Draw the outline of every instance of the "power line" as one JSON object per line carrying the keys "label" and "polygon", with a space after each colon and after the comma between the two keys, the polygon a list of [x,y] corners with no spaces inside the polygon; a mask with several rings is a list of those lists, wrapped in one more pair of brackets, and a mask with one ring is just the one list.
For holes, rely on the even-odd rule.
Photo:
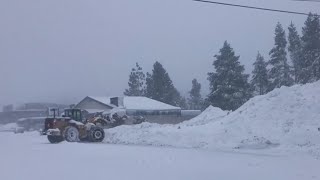
{"label": "power line", "polygon": [[306,16],[310,15],[308,13],[304,13],[300,12],[290,11],[274,9],[258,7],[242,5],[237,4],[225,3],[212,1],[202,0],[193,0],[193,1],[205,3],[215,4],[229,6],[245,8],[259,10],[269,11],[276,12],[285,13],[301,15],[308,15]]}
{"label": "power line", "polygon": [[320,0],[291,0],[294,1],[307,2],[320,2]]}

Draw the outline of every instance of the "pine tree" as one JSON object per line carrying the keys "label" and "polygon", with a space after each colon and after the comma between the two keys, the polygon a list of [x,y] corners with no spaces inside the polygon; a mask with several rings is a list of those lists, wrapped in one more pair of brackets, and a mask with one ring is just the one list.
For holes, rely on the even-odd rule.
{"label": "pine tree", "polygon": [[251,86],[255,94],[263,95],[263,94],[267,93],[268,87],[269,87],[269,83],[267,71],[267,64],[264,60],[264,57],[259,53],[257,54],[256,60],[253,65],[254,65],[254,69],[252,73]]}
{"label": "pine tree", "polygon": [[132,69],[131,73],[129,77],[129,83],[128,81],[129,88],[125,90],[124,95],[129,96],[144,96],[145,92],[144,94],[145,87],[144,89],[145,79],[145,75],[142,70],[142,69],[137,62],[136,65],[136,67]]}
{"label": "pine tree", "polygon": [[288,37],[288,51],[290,55],[291,60],[293,65],[293,71],[295,82],[295,83],[299,83],[301,80],[301,75],[302,75],[301,71],[303,63],[302,60],[302,54],[301,49],[302,51],[301,39],[293,23],[291,22],[290,26],[288,28],[289,32]]}
{"label": "pine tree", "polygon": [[206,101],[211,103],[214,106],[219,107],[224,110],[235,110],[248,100],[251,96],[250,90],[250,86],[248,82],[248,75],[244,73],[244,66],[240,64],[239,60],[239,56],[235,56],[234,52],[230,45],[226,42],[225,42],[222,49],[220,49],[220,53],[217,55],[215,55],[216,60],[213,63],[215,68],[215,72],[208,73],[208,79],[210,82],[210,93],[208,96]]}
{"label": "pine tree", "polygon": [[293,80],[291,76],[290,69],[290,67],[287,61],[286,45],[287,45],[286,37],[285,32],[280,23],[278,23],[275,29],[275,36],[274,41],[275,39],[275,46],[270,52],[271,59],[270,59],[269,63],[271,66],[271,68],[269,72],[269,77],[271,80],[270,87],[269,85],[270,90],[273,90],[274,88],[278,88],[282,86],[290,86],[293,84]]}
{"label": "pine tree", "polygon": [[189,106],[191,109],[198,110],[202,109],[202,98],[200,93],[201,89],[201,84],[196,80],[198,79],[193,79],[192,82],[192,87],[190,91],[189,90],[190,97],[189,102]]}
{"label": "pine tree", "polygon": [[188,104],[186,98],[182,96],[179,97],[180,100],[178,102],[178,107],[181,107],[183,109],[188,109]]}
{"label": "pine tree", "polygon": [[147,71],[146,78],[146,83],[145,96],[150,98],[154,98],[155,94],[154,83],[153,79],[152,74],[151,74],[148,72]]}
{"label": "pine tree", "polygon": [[171,79],[170,79],[169,75],[163,67],[159,62],[155,62],[153,66],[152,74],[148,73],[147,72],[146,87],[146,96],[153,99],[169,104],[176,106],[180,106],[182,102],[181,100],[181,96],[177,89],[174,86]]}
{"label": "pine tree", "polygon": [[302,30],[302,60],[303,58],[302,77],[301,82],[304,83],[312,82],[320,79],[320,27],[319,16],[310,13],[305,23],[305,25]]}

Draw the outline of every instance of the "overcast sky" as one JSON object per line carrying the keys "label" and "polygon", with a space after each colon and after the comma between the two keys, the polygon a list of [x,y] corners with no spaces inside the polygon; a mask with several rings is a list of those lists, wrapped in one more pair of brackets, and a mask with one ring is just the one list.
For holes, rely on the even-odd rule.
{"label": "overcast sky", "polygon": [[[207,73],[213,70],[213,57],[222,46],[224,41],[228,40],[240,58],[241,63],[245,65],[247,72],[251,72],[253,60],[259,50],[268,60],[268,52],[272,48],[274,28],[278,21],[282,23],[286,29],[292,20],[300,30],[305,20],[305,16],[260,11],[200,3],[189,0],[67,0],[0,0],[0,106],[9,103],[22,103],[32,101],[74,103],[87,95],[104,96],[121,95],[127,86],[128,76],[135,62],[139,62],[145,71],[151,71],[153,63],[157,60],[164,65],[178,90],[185,94],[190,88],[192,79],[197,78],[203,85],[204,95],[208,90]],[[294,2],[287,0],[231,0],[226,2],[305,12],[310,11],[320,13],[320,3]]]}

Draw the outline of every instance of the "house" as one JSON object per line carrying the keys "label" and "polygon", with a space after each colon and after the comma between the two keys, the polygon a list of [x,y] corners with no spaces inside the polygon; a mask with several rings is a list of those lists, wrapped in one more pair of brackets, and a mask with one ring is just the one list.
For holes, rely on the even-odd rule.
{"label": "house", "polygon": [[180,122],[185,120],[181,118],[181,108],[174,106],[155,100],[145,97],[135,96],[113,97],[99,97],[87,96],[74,107],[76,108],[83,109],[89,112],[98,112],[107,111],[111,110],[115,108],[123,108],[126,112],[127,115],[132,116],[138,116],[140,115],[145,117],[148,122],[154,122],[163,124],[168,123],[172,124]]}
{"label": "house", "polygon": [[77,108],[84,109],[89,112],[93,112],[106,111],[110,110],[114,108],[121,108],[125,109],[128,115],[181,115],[181,108],[177,107],[167,104],[145,97],[130,96],[120,97],[99,97],[87,96],[74,107]]}
{"label": "house", "polygon": [[141,116],[145,117],[147,122],[157,123],[162,124],[176,124],[181,122],[185,120],[188,120],[200,114],[202,112],[199,110],[181,110],[181,108],[164,103],[150,98],[138,96],[111,97],[101,97],[87,96],[74,107],[76,108],[83,109],[90,113],[110,111],[115,108],[119,108],[123,110],[127,115],[132,116]]}

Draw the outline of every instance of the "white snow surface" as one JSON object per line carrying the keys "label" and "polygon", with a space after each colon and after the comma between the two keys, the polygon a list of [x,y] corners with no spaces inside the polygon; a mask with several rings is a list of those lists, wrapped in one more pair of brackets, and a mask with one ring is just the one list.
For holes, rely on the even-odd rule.
{"label": "white snow surface", "polygon": [[124,96],[124,105],[126,109],[135,110],[179,110],[182,108],[178,107],[177,107],[167,104],[145,97]]}
{"label": "white snow surface", "polygon": [[[179,179],[190,180],[209,180],[213,179],[236,180],[320,180],[320,132],[318,132],[320,116],[320,82],[302,86],[284,87],[273,91],[265,95],[255,97],[233,112],[226,112],[214,107],[210,107],[197,117],[189,121],[174,125],[162,125],[147,123],[131,126],[122,126],[106,130],[106,139],[104,143],[69,143],[49,144],[45,136],[40,136],[35,132],[20,134],[5,132],[0,132],[0,179],[9,180],[22,180],[26,179],[39,180],[52,180],[59,179],[64,180],[111,179],[115,180],[132,179],[175,180]],[[119,144],[134,144],[129,146]]]}
{"label": "white snow surface", "polygon": [[100,143],[72,143],[64,142],[57,144],[49,144],[45,136],[39,136],[37,132],[32,132],[21,134],[2,132],[0,135],[0,180],[101,180],[105,179],[116,180],[211,180],[213,179],[222,180],[320,180],[320,170],[319,172],[320,161],[303,153],[299,154],[294,154],[276,155],[259,151],[254,153],[246,153],[219,151],[211,151],[200,149],[184,149],[164,147],[131,146]]}
{"label": "white snow surface", "polygon": [[231,112],[227,111],[224,111],[219,108],[211,106],[210,106],[205,110],[204,110],[201,114],[194,118],[190,120],[182,122],[180,125],[193,126],[204,125],[210,122],[212,122],[218,120],[223,117],[229,114]]}
{"label": "white snow surface", "polygon": [[[124,108],[130,110],[179,110],[182,108],[178,107],[177,107],[154,100],[146,97],[130,96],[124,96],[123,99]],[[110,103],[110,97],[100,97],[88,96],[91,98],[104,104],[110,105],[114,106],[111,104]]]}
{"label": "white snow surface", "polygon": [[110,143],[135,144],[161,146],[168,146],[189,148],[230,149],[239,149],[248,150],[267,149],[287,151],[305,151],[320,158],[320,133],[318,129],[320,126],[320,81],[305,85],[296,85],[292,87],[283,87],[275,90],[265,95],[254,97],[237,110],[229,113],[216,108],[210,107],[199,116],[189,121],[176,125],[162,125],[146,123],[133,126],[122,126],[107,130],[106,141]]}
{"label": "white snow surface", "polygon": [[117,107],[115,105],[111,104],[110,100],[112,97],[97,96],[87,96],[90,98],[100,102],[104,104],[109,105],[112,107]]}

